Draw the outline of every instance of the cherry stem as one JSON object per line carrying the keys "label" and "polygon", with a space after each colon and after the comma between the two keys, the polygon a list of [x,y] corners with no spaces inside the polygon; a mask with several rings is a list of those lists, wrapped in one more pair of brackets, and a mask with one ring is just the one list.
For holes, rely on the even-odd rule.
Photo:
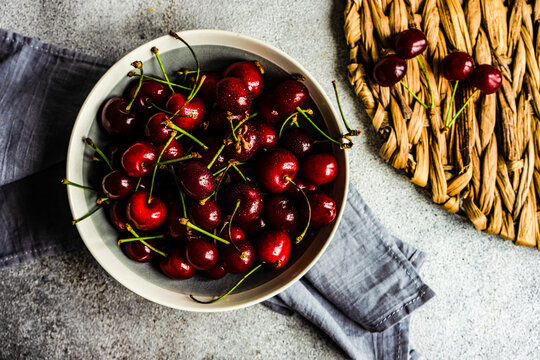
{"label": "cherry stem", "polygon": [[254,117],[258,115],[258,113],[255,113],[252,115],[247,116],[236,125],[233,130],[233,133],[243,124],[247,121]]}
{"label": "cherry stem", "polygon": [[79,218],[72,221],[72,225],[74,225],[83,220],[89,217],[103,207],[101,205],[97,205],[94,209],[90,210],[88,213]]}
{"label": "cherry stem", "polygon": [[178,132],[187,136],[194,141],[200,145],[204,150],[208,150],[208,147],[195,137],[188,132],[174,124],[171,120],[172,118],[171,116],[171,119],[167,119],[165,123],[165,125],[174,130],[178,131]]}
{"label": "cherry stem", "polygon": [[155,55],[160,67],[165,79],[168,84],[169,87],[173,94],[175,93],[167,74],[165,70],[162,62],[160,56],[158,48],[154,46],[154,47],[151,48],[152,53]]}
{"label": "cherry stem", "polygon": [[429,89],[430,95],[431,109],[435,108],[434,107],[434,99],[433,90],[426,70],[423,63],[418,56],[416,58],[421,69],[426,79],[427,84]]}
{"label": "cherry stem", "polygon": [[233,219],[240,205],[241,201],[238,199],[236,203],[235,208],[233,212],[229,221],[228,228],[228,232],[229,238],[231,242],[237,251],[241,254],[242,252],[232,240],[232,234],[231,232]]}
{"label": "cherry stem", "polygon": [[108,197],[101,197],[103,198],[99,198],[96,200],[96,204],[100,205],[104,203],[106,203],[111,199]]}
{"label": "cherry stem", "polygon": [[136,61],[132,63],[132,65],[140,70],[140,73],[139,82],[135,92],[129,104],[127,105],[126,110],[130,112],[131,107],[133,104],[141,88],[143,79],[144,72],[142,67],[142,63],[140,61]]}
{"label": "cherry stem", "polygon": [[231,127],[233,137],[235,141],[238,141],[238,139],[235,133],[235,127],[233,122],[232,115],[231,116],[227,116],[229,123]]}
{"label": "cherry stem", "polygon": [[147,240],[160,239],[165,238],[165,235],[154,235],[156,236],[138,237],[130,238],[120,239],[117,244],[118,247],[121,243],[137,241],[143,240]]}
{"label": "cherry stem", "polygon": [[126,229],[144,245],[148,247],[148,248],[164,257],[167,257],[167,254],[161,251],[147,243],[146,241],[137,234],[130,224],[126,224]]}
{"label": "cherry stem", "polygon": [[216,153],[210,162],[207,166],[208,169],[210,169],[213,165],[225,147],[225,144],[221,144],[223,145],[218,149]]}
{"label": "cherry stem", "polygon": [[130,72],[127,76],[139,76],[153,81],[171,86],[172,86],[187,90],[192,90],[192,88],[181,85],[168,81],[163,80],[158,78],[147,75],[142,75],[138,73],[134,72]]}
{"label": "cherry stem", "polygon": [[286,180],[296,187],[302,194],[305,200],[308,207],[308,218],[307,223],[304,229],[300,235],[296,237],[296,244],[300,243],[303,239],[310,225],[311,215],[312,212],[311,209],[310,203],[308,198],[304,191],[288,176],[286,176],[285,179]]}
{"label": "cherry stem", "polygon": [[138,181],[135,188],[135,192],[137,192],[139,188],[142,181],[142,177],[139,177]]}
{"label": "cherry stem", "polygon": [[[168,115],[173,115],[175,114],[167,110],[160,107],[154,103],[148,98],[147,101],[149,104],[160,112],[164,113]],[[183,117],[182,115],[181,117]]]}
{"label": "cherry stem", "polygon": [[179,184],[178,179],[178,178],[174,169],[171,164],[171,167],[170,165],[169,170],[172,175],[176,186],[179,193],[180,198],[182,206],[183,212],[184,217],[187,217],[187,213],[185,201],[184,194]]}
{"label": "cherry stem", "polygon": [[159,165],[166,165],[175,163],[191,159],[196,158],[200,158],[202,157],[199,153],[193,152],[188,155],[176,159],[161,161],[163,162],[159,162],[155,165],[161,166]]}
{"label": "cherry stem", "polygon": [[181,224],[193,229],[203,234],[219,241],[227,245],[230,245],[230,242],[224,239],[205,230],[197,226],[192,223],[186,218],[180,218],[179,220]]}
{"label": "cherry stem", "polygon": [[182,76],[198,72],[195,70],[190,70],[184,69],[186,70],[176,71],[176,73],[180,76]]}
{"label": "cherry stem", "polygon": [[475,95],[479,90],[477,88],[466,101],[456,114],[453,117],[450,123],[450,124],[447,125],[447,127],[451,127],[454,123],[458,117],[468,104]]}
{"label": "cherry stem", "polygon": [[341,146],[342,144],[338,141],[332,138],[328,135],[315,124],[309,117],[304,110],[303,110],[299,107],[297,107],[296,110],[302,114],[311,124],[316,129],[325,137],[332,142]]}
{"label": "cherry stem", "polygon": [[456,92],[459,82],[459,80],[456,80],[454,86],[451,98],[450,103],[448,107],[447,114],[445,120],[446,127],[449,127],[449,119],[451,111],[451,108],[453,104]]}
{"label": "cherry stem", "polygon": [[219,176],[219,179],[214,192],[214,196],[216,201],[217,201],[217,195],[223,181],[228,170],[232,165],[231,161],[233,161],[234,160],[229,160],[229,164],[224,168],[219,171],[218,171],[216,176]]}
{"label": "cherry stem", "polygon": [[238,164],[233,163],[231,164],[233,168],[237,171],[242,178],[243,180],[247,182],[247,180],[243,173],[241,171],[237,166]]}
{"label": "cherry stem", "polygon": [[70,181],[65,178],[64,177],[61,181],[62,184],[67,185],[68,185],[83,189],[83,190],[90,191],[96,193],[98,193],[98,191],[90,187],[89,187],[75,183]]}
{"label": "cherry stem", "polygon": [[335,80],[333,80],[332,83],[336,99],[342,120],[346,128],[349,133],[357,133],[357,130],[352,130],[349,126],[345,118],[340,101],[339,95],[338,94],[337,85]]}
{"label": "cherry stem", "polygon": [[400,81],[400,84],[412,95],[414,99],[420,103],[424,108],[428,110],[429,109],[428,105],[427,105],[420,99],[417,96],[405,83],[406,82]]}
{"label": "cherry stem", "polygon": [[236,283],[228,292],[216,299],[208,301],[202,301],[197,299],[192,295],[190,295],[190,298],[196,302],[202,304],[209,304],[217,302],[228,296],[230,294],[248,277],[257,270],[264,264],[264,262],[260,264],[259,264],[251,270]]}
{"label": "cherry stem", "polygon": [[[153,170],[150,189],[148,199],[148,204],[151,204],[152,194],[156,176],[157,170],[159,166],[155,165]],[[157,160],[157,164],[161,165],[160,161],[164,153],[176,135],[176,132],[172,132],[170,137],[160,153]]]}
{"label": "cherry stem", "polygon": [[100,157],[104,160],[110,169],[111,170],[113,170],[113,168],[108,158],[107,157],[99,147],[94,143],[92,139],[87,137],[84,141],[85,141],[85,143],[89,145],[92,149],[98,153]]}
{"label": "cherry stem", "polygon": [[[185,44],[188,48],[195,60],[197,67],[196,73],[195,84],[199,81],[200,71],[200,64],[198,58],[196,54],[190,45],[176,33],[175,32],[171,30],[168,34],[179,40]],[[194,96],[194,94],[195,88],[193,88],[190,94],[190,97]]]}
{"label": "cherry stem", "polygon": [[285,127],[285,126],[290,119],[294,118],[296,120],[292,120],[292,122],[297,124],[297,118],[298,112],[294,112],[294,113],[290,115],[290,116],[286,118],[284,122],[283,122],[278,135],[278,138],[280,138],[282,137],[282,133]]}

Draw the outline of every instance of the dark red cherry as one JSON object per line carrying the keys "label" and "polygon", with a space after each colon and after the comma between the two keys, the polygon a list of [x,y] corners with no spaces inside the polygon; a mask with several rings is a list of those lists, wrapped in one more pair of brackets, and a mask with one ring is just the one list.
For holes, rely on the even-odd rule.
{"label": "dark red cherry", "polygon": [[[206,166],[211,162],[223,143],[223,141],[217,137],[213,135],[209,134],[205,134],[197,138],[209,148],[205,151],[199,144],[195,145],[195,151],[203,156],[198,160]],[[227,160],[222,151],[216,159],[210,169],[213,174],[227,165]]]}
{"label": "dark red cherry", "polygon": [[216,187],[216,182],[210,170],[200,161],[191,161],[184,164],[179,169],[178,177],[180,184],[187,195],[196,200],[201,200],[210,196],[214,191]]}
{"label": "dark red cherry", "polygon": [[209,270],[205,271],[202,272],[203,275],[210,279],[217,280],[223,278],[227,273],[227,272],[224,267],[219,264],[216,265],[216,266]]}
{"label": "dark red cherry", "polygon": [[241,79],[244,83],[254,99],[258,97],[263,93],[264,82],[260,65],[258,65],[252,61],[241,61],[232,64],[227,67],[223,73],[222,77],[235,77]]}
{"label": "dark red cherry", "polygon": [[239,114],[235,115],[230,112],[220,109],[215,103],[210,112],[209,121],[209,125],[208,130],[223,136],[223,133],[231,130],[231,120],[234,126],[235,126],[241,121],[245,119],[248,113]]}
{"label": "dark red cherry", "polygon": [[250,221],[243,224],[242,223],[242,228],[244,232],[247,236],[252,237],[258,234],[267,228],[267,224],[263,217],[260,216]]}
{"label": "dark red cherry", "polygon": [[[180,142],[173,138],[163,153],[160,161],[164,161],[178,159],[184,155],[184,149]],[[156,146],[156,152],[159,156],[165,147],[166,144],[163,144]]]}
{"label": "dark red cherry", "polygon": [[[133,260],[142,263],[150,262],[155,256],[156,252],[155,252],[141,242],[139,241],[132,241],[124,243],[124,249],[128,257]],[[156,248],[158,243],[154,240],[145,240],[148,244]]]}
{"label": "dark red cherry", "polygon": [[137,141],[128,148],[126,150],[122,156],[121,163],[123,168],[129,176],[136,177],[142,177],[153,171],[153,165],[157,160],[158,155],[154,146],[150,143],[146,141]]}
{"label": "dark red cherry", "polygon": [[115,200],[126,197],[135,191],[138,179],[129,176],[122,170],[118,169],[110,172],[103,178],[102,183],[102,189],[105,195],[111,199]]}
{"label": "dark red cherry", "polygon": [[299,159],[300,159],[311,153],[312,150],[313,140],[310,134],[302,128],[292,127],[285,132],[282,137],[280,141],[280,145],[286,149],[290,151]]}
{"label": "dark red cherry", "polygon": [[159,112],[150,117],[145,127],[145,135],[147,139],[151,142],[156,145],[165,144],[170,137],[173,130],[162,123],[166,121],[169,117],[165,113]]}
{"label": "dark red cherry", "polygon": [[298,161],[294,155],[288,150],[280,148],[277,148],[266,151],[259,157],[258,176],[262,188],[272,193],[282,193],[286,191],[290,184],[286,177],[288,177],[293,180],[298,170]]}
{"label": "dark red cherry", "polygon": [[468,54],[464,52],[454,52],[447,55],[442,61],[440,67],[440,72],[448,81],[464,80],[469,77],[472,72],[474,68],[474,61],[472,57]]}
{"label": "dark red cherry", "polygon": [[243,182],[230,185],[225,191],[224,196],[225,205],[229,213],[232,213],[238,200],[240,204],[234,216],[234,222],[241,224],[254,220],[261,213],[263,206],[263,199],[259,188],[252,184]]}
{"label": "dark red cherry", "polygon": [[[175,93],[169,97],[165,106],[168,111],[174,114],[178,111],[177,116],[172,117],[173,123],[184,130],[191,133],[197,129],[203,120],[206,112],[206,107],[203,101],[199,98],[195,97],[182,108],[182,106],[187,102],[187,97],[180,93]],[[178,112],[181,107],[182,109]]]}
{"label": "dark red cherry", "polygon": [[134,135],[140,130],[141,124],[140,117],[133,112],[126,110],[128,103],[123,97],[113,97],[104,104],[101,114],[101,122],[105,130],[112,136],[125,137],[129,137]]}
{"label": "dark red cherry", "polygon": [[126,204],[125,200],[120,200],[118,201],[112,201],[108,209],[108,217],[110,221],[117,230],[122,231],[126,231],[126,225],[128,221],[126,215]]}
{"label": "dark red cherry", "polygon": [[[148,79],[144,79],[133,104],[134,109],[143,113],[150,113],[156,111],[155,107],[150,104],[152,103],[160,107],[162,107],[169,96],[170,96],[171,92],[167,85]],[[130,97],[131,99],[134,95],[138,86],[138,82],[130,89]]]}
{"label": "dark red cherry", "polygon": [[232,139],[232,143],[228,144],[223,151],[226,157],[240,161],[245,161],[253,157],[259,149],[261,145],[258,130],[253,124],[246,122],[239,127],[236,132],[237,140]]}
{"label": "dark red cherry", "polygon": [[378,61],[375,65],[373,69],[373,78],[375,82],[381,86],[388,87],[393,85],[400,81],[405,75],[407,70],[407,65],[405,60],[396,55],[388,55]]}
{"label": "dark red cherry", "polygon": [[195,268],[186,259],[184,253],[184,249],[176,248],[171,250],[168,256],[160,258],[160,267],[163,273],[173,279],[182,280],[188,279],[194,276],[196,272]]}
{"label": "dark red cherry", "polygon": [[285,231],[275,230],[267,230],[258,236],[255,245],[255,251],[257,259],[266,263],[265,266],[272,269],[282,269],[287,263],[291,253],[291,240],[289,236]]}
{"label": "dark red cherry", "polygon": [[211,199],[209,199],[202,204],[198,201],[190,201],[188,205],[188,212],[190,216],[191,221],[196,225],[208,231],[212,231],[220,225],[222,221],[222,213],[220,208],[216,202]]}
{"label": "dark red cherry", "polygon": [[401,32],[396,36],[395,41],[395,51],[401,58],[406,59],[411,59],[421,54],[427,47],[427,38],[423,32],[415,28],[411,28]]}
{"label": "dark red cherry", "polygon": [[297,186],[289,186],[285,194],[292,199],[299,201],[304,201],[303,196],[298,188],[302,189],[306,193],[318,190],[317,186],[309,182],[305,179],[298,173],[293,180]]}
{"label": "dark red cherry", "polygon": [[491,94],[495,92],[499,89],[502,84],[502,74],[498,69],[490,65],[484,64],[476,66],[471,74],[469,78],[470,83],[482,92],[486,94]]}
{"label": "dark red cherry", "polygon": [[258,117],[264,121],[277,126],[283,119],[281,115],[277,110],[274,104],[272,94],[266,94],[257,99]]}
{"label": "dark red cherry", "polygon": [[157,229],[164,223],[167,216],[167,209],[164,203],[159,199],[153,196],[151,198],[151,203],[148,205],[149,193],[144,191],[137,191],[128,198],[126,205],[126,215],[130,223],[134,225],[138,230],[149,231]]}
{"label": "dark red cherry", "polygon": [[220,255],[219,263],[224,267],[226,271],[232,274],[239,274],[243,273],[249,269],[253,264],[255,260],[255,251],[252,244],[248,241],[245,240],[235,243],[236,247],[231,244],[226,246],[221,252]]}
{"label": "dark red cherry", "polygon": [[[214,103],[215,92],[215,88],[218,81],[220,80],[221,76],[218,72],[212,71],[200,71],[200,78],[205,75],[205,80],[201,86],[197,94],[205,101],[209,104]],[[195,80],[195,76],[193,74],[189,80],[190,86],[194,85]]]}
{"label": "dark red cherry", "polygon": [[193,265],[196,270],[209,270],[216,266],[218,259],[219,255],[217,247],[212,243],[201,238],[193,238],[187,242],[185,250],[185,256],[187,261]]}
{"label": "dark red cherry", "polygon": [[299,224],[298,211],[290,199],[282,195],[271,195],[264,198],[263,214],[265,218],[272,227],[289,233],[293,232],[297,229]]}
{"label": "dark red cherry", "polygon": [[179,219],[184,217],[184,215],[180,208],[180,205],[175,201],[169,201],[167,208],[167,215],[165,223],[165,230],[168,237],[174,240],[183,240],[186,234],[186,226],[180,224]]}
{"label": "dark red cherry", "polygon": [[286,117],[295,112],[297,107],[302,107],[306,105],[310,98],[308,89],[302,82],[294,80],[286,80],[278,85],[274,90],[273,94],[274,104],[279,114]]}
{"label": "dark red cherry", "polygon": [[[331,223],[335,218],[337,214],[336,203],[332,198],[321,191],[314,191],[307,194],[310,204],[312,213],[311,214],[310,227],[311,227],[316,229]],[[308,212],[305,203],[300,203],[300,209],[301,217],[307,221]]]}
{"label": "dark red cherry", "polygon": [[275,126],[269,123],[260,120],[253,122],[253,124],[257,130],[259,137],[260,147],[265,148],[273,148],[277,146],[278,142],[278,132]]}
{"label": "dark red cherry", "polygon": [[220,237],[228,241],[231,241],[231,237],[232,236],[232,242],[236,243],[236,242],[245,240],[245,234],[241,227],[232,225],[234,226],[231,226],[230,232],[231,236],[230,237],[229,234],[229,227],[225,226],[221,232],[219,234]]}
{"label": "dark red cherry", "polygon": [[250,110],[252,102],[252,95],[241,79],[234,77],[225,77],[216,84],[215,100],[218,107],[223,110],[231,112],[233,114],[243,114]]}
{"label": "dark red cherry", "polygon": [[338,173],[338,166],[336,158],[332,155],[327,153],[316,154],[310,155],[303,160],[301,164],[301,171],[304,178],[309,182],[317,186],[333,181],[336,177]]}

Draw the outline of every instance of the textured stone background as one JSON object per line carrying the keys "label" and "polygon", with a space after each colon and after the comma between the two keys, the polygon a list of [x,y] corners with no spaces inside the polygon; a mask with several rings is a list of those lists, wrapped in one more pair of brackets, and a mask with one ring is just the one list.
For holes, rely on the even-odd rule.
{"label": "textured stone background", "polygon": [[[379,140],[347,82],[346,73],[347,54],[342,27],[343,0],[326,1],[306,0],[215,1],[203,0],[164,1],[156,0],[113,1],[99,0],[43,1],[0,1],[0,26],[41,40],[103,57],[115,59],[135,47],[172,29],[216,28],[239,32],[256,37],[280,48],[303,64],[331,95],[331,80],[338,80],[345,112],[353,125],[363,130],[351,153],[352,181],[376,214],[392,233],[426,252],[428,257],[421,273],[439,295],[412,316],[412,342],[427,359],[534,359],[540,354],[539,255],[534,249],[514,247],[510,242],[476,232],[469,223],[433,205],[428,196],[378,157]],[[0,358],[192,358],[197,359],[228,358],[342,358],[343,354],[327,337],[302,319],[278,315],[260,305],[237,311],[219,314],[199,314],[176,311],[148,302],[125,289],[104,272],[85,249],[0,271]]]}

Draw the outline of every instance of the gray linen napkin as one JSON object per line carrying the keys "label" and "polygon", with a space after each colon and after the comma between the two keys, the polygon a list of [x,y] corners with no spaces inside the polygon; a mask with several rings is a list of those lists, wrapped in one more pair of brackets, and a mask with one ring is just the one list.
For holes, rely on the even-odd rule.
{"label": "gray linen napkin", "polygon": [[[80,247],[82,243],[74,227],[70,225],[71,216],[64,187],[57,180],[64,176],[65,154],[70,132],[77,113],[88,92],[110,64],[110,62],[50,45],[0,29],[0,229],[0,267],[6,266]],[[356,190],[351,186],[345,213],[338,231],[326,252],[303,279],[264,304],[284,314],[298,313],[322,329],[351,357],[357,359],[418,359],[419,355],[409,346],[409,314],[434,296],[433,292],[422,280],[418,274],[424,255],[388,233],[372,214]]]}

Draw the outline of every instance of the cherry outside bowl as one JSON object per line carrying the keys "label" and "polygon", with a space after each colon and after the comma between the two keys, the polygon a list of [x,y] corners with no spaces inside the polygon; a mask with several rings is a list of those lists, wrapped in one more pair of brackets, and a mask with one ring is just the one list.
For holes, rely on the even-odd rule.
{"label": "cherry outside bowl", "polygon": [[[132,291],[154,302],[174,308],[191,311],[210,312],[236,309],[255,304],[278,294],[303,276],[319,258],[333,237],[342,215],[348,188],[348,164],[346,152],[333,146],[333,152],[338,161],[340,171],[329,193],[337,202],[338,214],[334,223],[319,230],[314,237],[308,237],[294,249],[290,260],[285,268],[278,271],[268,270],[258,271],[225,299],[213,304],[199,304],[189,298],[190,293],[203,299],[222,294],[238,281],[241,275],[228,275],[219,281],[209,281],[199,276],[183,281],[173,280],[162,274],[157,267],[132,261],[117,247],[118,233],[107,220],[105,211],[100,211],[77,225],[78,230],[88,249],[103,268],[118,281]],[[91,150],[82,140],[89,136],[98,144],[106,144],[107,138],[97,121],[97,115],[103,102],[113,96],[122,94],[130,79],[125,75],[132,70],[130,63],[136,60],[143,60],[145,73],[160,75],[160,69],[150,50],[152,46],[158,47],[168,74],[185,66],[195,68],[195,64],[186,46],[171,36],[167,35],[151,41],[133,50],[111,67],[95,85],[81,108],[72,131],[67,158],[67,178],[77,183],[88,184],[95,180],[95,164],[90,160]],[[179,33],[194,49],[204,70],[221,70],[234,61],[243,60],[259,60],[265,69],[265,85],[274,85],[287,78],[287,74],[303,74],[306,78],[305,83],[329,133],[334,136],[342,133],[341,122],[322,88],[302,66],[283,52],[258,40],[234,33],[218,30],[193,30]],[[95,195],[74,187],[67,187],[68,195],[73,218],[82,216],[95,206]],[[331,84],[326,84],[325,89],[331,89]]]}

